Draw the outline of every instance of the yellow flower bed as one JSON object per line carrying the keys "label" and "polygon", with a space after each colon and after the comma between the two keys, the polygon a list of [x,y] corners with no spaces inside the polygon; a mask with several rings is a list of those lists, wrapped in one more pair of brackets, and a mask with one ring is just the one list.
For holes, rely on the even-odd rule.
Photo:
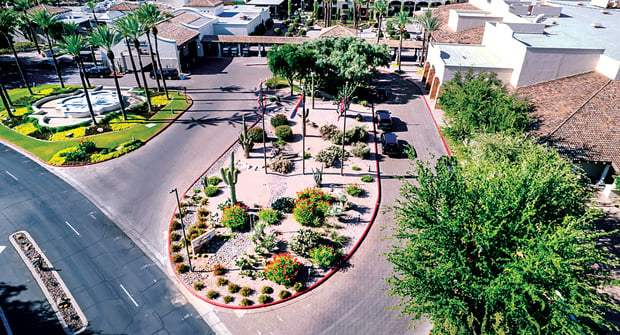
{"label": "yellow flower bed", "polygon": [[13,129],[19,133],[26,136],[37,131],[37,128],[31,123],[24,123],[19,125],[14,128]]}
{"label": "yellow flower bed", "polygon": [[[86,128],[87,127],[79,127],[81,128],[77,128],[61,132],[55,133],[55,134],[51,136],[49,140],[54,141],[65,140],[75,138],[77,138],[85,136]],[[66,134],[69,133],[73,133],[73,137],[67,137]]]}
{"label": "yellow flower bed", "polygon": [[47,88],[49,89],[45,89],[41,90],[37,93],[35,94],[42,95],[48,95],[53,93],[53,89],[51,88]]}
{"label": "yellow flower bed", "polygon": [[109,122],[112,131],[117,131],[133,127],[143,123],[146,119],[145,117],[137,115],[133,115],[129,117],[128,116],[128,121],[124,121],[121,115],[113,119]]}
{"label": "yellow flower bed", "polygon": [[61,154],[65,153],[70,152],[76,149],[76,147],[72,147],[64,149],[63,149],[57,152],[49,161],[50,164],[55,165],[61,166],[62,164],[63,166],[66,161],[66,157],[62,157]]}
{"label": "yellow flower bed", "polygon": [[160,95],[151,99],[151,101],[152,105],[159,106],[164,106],[168,104],[171,100],[166,99],[165,95]]}
{"label": "yellow flower bed", "polygon": [[27,114],[29,112],[29,108],[28,107],[24,107],[22,108],[17,108],[14,113],[15,116],[21,116]]}

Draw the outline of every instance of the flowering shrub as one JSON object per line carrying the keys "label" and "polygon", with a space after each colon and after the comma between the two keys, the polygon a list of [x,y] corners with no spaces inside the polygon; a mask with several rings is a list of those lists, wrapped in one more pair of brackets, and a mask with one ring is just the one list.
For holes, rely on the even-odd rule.
{"label": "flowering shrub", "polygon": [[360,197],[363,193],[363,189],[362,189],[356,184],[350,184],[352,185],[348,185],[345,189],[346,193],[354,197]]}
{"label": "flowering shrub", "polygon": [[269,209],[267,208],[265,209],[261,209],[258,214],[260,220],[264,221],[268,224],[270,225],[278,223],[282,218],[282,213],[279,211],[273,209]]}
{"label": "flowering shrub", "polygon": [[151,98],[151,104],[155,106],[164,106],[168,104],[171,100],[166,99],[165,95],[161,95]]}
{"label": "flowering shrub", "polygon": [[294,219],[300,224],[308,226],[317,226],[321,225],[325,216],[325,212],[329,209],[331,197],[318,188],[309,188],[297,193],[297,201],[293,213]]}
{"label": "flowering shrub", "polygon": [[310,261],[315,264],[322,268],[327,268],[335,261],[338,256],[338,253],[333,247],[324,245],[319,246],[314,248],[310,251]]}
{"label": "flowering shrub", "polygon": [[301,263],[299,262],[289,254],[279,254],[272,260],[268,262],[265,268],[265,272],[266,278],[277,283],[282,285],[289,286],[294,282],[299,272],[300,266],[301,268]]}
{"label": "flowering shrub", "polygon": [[226,227],[233,229],[238,229],[244,227],[248,219],[248,208],[239,204],[233,206],[225,207],[223,210],[222,220],[222,224]]}
{"label": "flowering shrub", "polygon": [[298,232],[293,238],[289,245],[291,250],[298,255],[304,257],[308,257],[310,250],[318,246],[320,238],[320,234],[313,230],[306,228],[301,228]]}

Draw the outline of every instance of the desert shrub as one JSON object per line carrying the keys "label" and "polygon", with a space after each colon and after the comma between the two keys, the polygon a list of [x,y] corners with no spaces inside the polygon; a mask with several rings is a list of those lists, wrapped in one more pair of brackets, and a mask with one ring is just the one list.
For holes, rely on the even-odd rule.
{"label": "desert shrub", "polygon": [[289,123],[287,116],[283,114],[275,114],[270,120],[271,125],[275,128],[276,128],[283,125],[288,125]]}
{"label": "desert shrub", "polygon": [[234,283],[230,282],[229,281],[227,288],[228,286],[228,291],[231,293],[235,293],[239,292],[240,288],[240,286]]}
{"label": "desert shrub", "polygon": [[351,185],[347,185],[345,189],[346,193],[354,197],[360,197],[363,193],[363,189],[361,188],[356,184],[349,184]]}
{"label": "desert shrub", "polygon": [[280,211],[272,209],[266,208],[265,209],[261,209],[258,214],[260,220],[265,222],[270,225],[278,223],[283,217],[282,213]]}
{"label": "desert shrub", "polygon": [[277,199],[270,205],[272,209],[286,213],[290,213],[292,212],[295,205],[295,199],[290,197],[281,197]]}
{"label": "desert shrub", "polygon": [[351,154],[355,157],[361,158],[365,158],[369,157],[370,153],[370,149],[367,144],[366,144],[362,142],[356,142],[352,145],[351,150]]}
{"label": "desert shrub", "polygon": [[322,139],[325,140],[330,140],[333,135],[338,132],[338,127],[335,125],[324,125],[319,128],[319,131]]}
{"label": "desert shrub", "polygon": [[253,142],[258,143],[262,143],[263,141],[263,136],[264,132],[263,128],[259,127],[253,127],[255,128],[248,129],[247,133],[250,138],[251,138]]}
{"label": "desert shrub", "polygon": [[217,282],[216,280],[216,285],[219,286],[224,286],[228,284],[228,280],[226,278],[222,277],[218,277]]}
{"label": "desert shrub", "polygon": [[325,164],[325,167],[330,167],[334,165],[334,163],[337,159],[341,161],[347,159],[345,158],[349,155],[348,152],[342,150],[342,148],[338,146],[332,145],[327,148],[320,151],[318,153],[315,157],[315,160]]}
{"label": "desert shrub", "polygon": [[222,224],[226,227],[232,229],[239,229],[243,228],[246,224],[248,220],[248,208],[237,203],[236,205],[224,208],[222,216]]}
{"label": "desert shrub", "polygon": [[353,166],[351,169],[354,171],[361,171],[361,168],[357,166]]}
{"label": "desert shrub", "polygon": [[[348,144],[358,142],[367,142],[369,135],[365,128],[361,126],[356,126],[351,129],[346,131],[344,138],[345,140],[345,144]],[[339,130],[331,135],[330,139],[334,144],[341,145],[342,143],[343,132]]]}
{"label": "desert shrub", "polygon": [[317,264],[320,268],[328,268],[336,260],[339,255],[337,251],[333,247],[324,245],[320,245],[312,249],[309,254],[310,260],[313,264]]}
{"label": "desert shrub", "polygon": [[173,252],[177,252],[181,250],[181,245],[179,244],[172,244],[171,247],[171,251]]}
{"label": "desert shrub", "polygon": [[298,293],[304,290],[304,285],[300,282],[296,282],[292,287],[293,290],[297,293]]}
{"label": "desert shrub", "polygon": [[193,286],[194,288],[194,290],[199,291],[203,289],[204,289],[204,283],[200,282],[194,282]]}
{"label": "desert shrub", "polygon": [[171,231],[177,230],[181,228],[181,225],[179,221],[175,220],[174,219],[171,223],[170,228]]}
{"label": "desert shrub", "polygon": [[251,295],[253,291],[250,287],[242,287],[239,292],[241,295],[247,297]]}
{"label": "desert shrub", "polygon": [[207,180],[208,185],[216,186],[217,185],[221,182],[222,179],[220,177],[216,176],[211,176],[213,177],[209,177]]}
{"label": "desert shrub", "polygon": [[276,35],[280,35],[281,33],[281,29],[280,27],[276,27],[275,29],[274,27],[274,34]]}
{"label": "desert shrub", "polygon": [[216,264],[213,268],[212,270],[214,275],[218,275],[216,276],[222,275],[226,272],[226,268],[224,265],[220,264]]}
{"label": "desert shrub", "polygon": [[253,304],[252,300],[251,300],[247,298],[243,298],[240,303],[241,306],[249,306]]}
{"label": "desert shrub", "polygon": [[360,180],[363,182],[369,183],[373,181],[375,179],[371,176],[369,175],[365,175],[363,176],[362,176]]}
{"label": "desert shrub", "polygon": [[308,226],[318,226],[322,224],[325,216],[325,213],[330,206],[329,202],[331,197],[318,188],[308,188],[297,193],[297,200],[295,204],[295,208],[293,210],[293,217],[300,224]]}
{"label": "desert shrub", "polygon": [[261,293],[265,294],[269,294],[273,293],[273,288],[269,286],[263,286],[261,289]]}
{"label": "desert shrub", "polygon": [[178,254],[174,254],[171,257],[171,261],[172,259],[173,263],[178,263],[183,262],[184,259],[182,255]]}
{"label": "desert shrub", "polygon": [[270,169],[275,172],[286,174],[290,171],[293,166],[293,164],[290,160],[290,159],[282,157],[283,156],[277,156],[276,158],[270,161],[269,166]]}
{"label": "desert shrub", "polygon": [[171,233],[170,236],[170,240],[173,241],[179,241],[181,238],[182,237],[178,234],[176,233]]}
{"label": "desert shrub", "polygon": [[308,257],[310,250],[318,246],[320,238],[320,234],[313,230],[306,228],[301,228],[298,232],[293,238],[289,246],[292,251],[299,255],[303,257]]}
{"label": "desert shrub", "polygon": [[207,197],[211,197],[216,195],[219,191],[219,187],[211,185],[208,186],[204,188],[204,192]]}
{"label": "desert shrub", "polygon": [[306,31],[305,29],[301,29],[298,31],[298,35],[301,36],[305,36],[307,32]]}
{"label": "desert shrub", "polygon": [[223,297],[223,300],[225,304],[229,304],[230,303],[233,301],[234,301],[234,297],[230,296],[231,295],[227,295]]}
{"label": "desert shrub", "polygon": [[288,286],[292,284],[296,279],[300,269],[301,263],[297,259],[293,257],[289,254],[279,254],[266,264],[265,269],[265,274],[267,279],[282,285]]}
{"label": "desert shrub", "polygon": [[183,263],[177,263],[176,265],[176,269],[177,273],[181,274],[189,271],[189,266]]}
{"label": "desert shrub", "polygon": [[289,291],[285,290],[281,290],[278,295],[280,299],[285,299],[291,296],[291,293]]}
{"label": "desert shrub", "polygon": [[283,35],[286,37],[292,37],[293,35],[294,34],[290,31],[288,31]]}
{"label": "desert shrub", "polygon": [[276,128],[275,133],[278,138],[284,141],[288,141],[292,140],[293,136],[293,133],[291,127],[287,125],[282,125],[277,127]]}
{"label": "desert shrub", "polygon": [[271,297],[269,295],[263,294],[258,297],[258,302],[261,304],[265,304],[271,302]]}
{"label": "desert shrub", "polygon": [[213,300],[217,298],[219,295],[219,293],[218,292],[214,290],[211,290],[207,292],[206,296],[209,300]]}

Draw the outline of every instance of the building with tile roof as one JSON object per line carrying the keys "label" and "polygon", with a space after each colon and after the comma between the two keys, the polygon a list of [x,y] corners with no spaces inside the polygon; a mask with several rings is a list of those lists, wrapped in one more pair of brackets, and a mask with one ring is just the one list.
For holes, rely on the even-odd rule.
{"label": "building with tile roof", "polygon": [[38,5],[30,8],[25,11],[29,14],[30,14],[37,11],[42,10],[48,11],[51,15],[52,14],[56,15],[66,13],[71,11],[71,9],[42,4],[43,5]]}

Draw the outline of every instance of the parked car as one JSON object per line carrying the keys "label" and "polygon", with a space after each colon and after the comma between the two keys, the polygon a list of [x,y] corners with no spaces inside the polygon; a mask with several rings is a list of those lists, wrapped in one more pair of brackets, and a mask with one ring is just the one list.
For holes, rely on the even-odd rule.
{"label": "parked car", "polygon": [[375,121],[377,123],[377,127],[382,130],[387,131],[391,130],[392,128],[392,119],[389,111],[385,110],[378,110],[374,113],[376,114]]}
{"label": "parked car", "polygon": [[86,76],[89,77],[96,77],[103,78],[111,75],[111,71],[108,67],[102,66],[95,66],[85,69]]}
{"label": "parked car", "polygon": [[375,97],[377,101],[386,101],[388,98],[388,91],[386,88],[380,87],[376,89],[375,93]]}
{"label": "parked car", "polygon": [[[170,80],[174,79],[178,79],[179,75],[178,69],[174,68],[162,68],[161,70],[157,69],[157,76],[158,78],[162,78],[162,77],[161,73],[165,79]],[[155,79],[155,71],[151,71],[150,74],[151,79]]]}
{"label": "parked car", "polygon": [[[44,68],[54,68],[54,63],[53,58],[49,57],[51,58],[46,58],[38,62],[38,66]],[[65,66],[69,65],[73,63],[73,61],[71,58],[63,57],[57,57],[56,61],[57,59],[58,66]]]}
{"label": "parked car", "polygon": [[396,134],[392,133],[383,133],[380,138],[382,147],[382,154],[390,156],[396,156],[401,154],[402,150],[399,144],[398,139]]}

